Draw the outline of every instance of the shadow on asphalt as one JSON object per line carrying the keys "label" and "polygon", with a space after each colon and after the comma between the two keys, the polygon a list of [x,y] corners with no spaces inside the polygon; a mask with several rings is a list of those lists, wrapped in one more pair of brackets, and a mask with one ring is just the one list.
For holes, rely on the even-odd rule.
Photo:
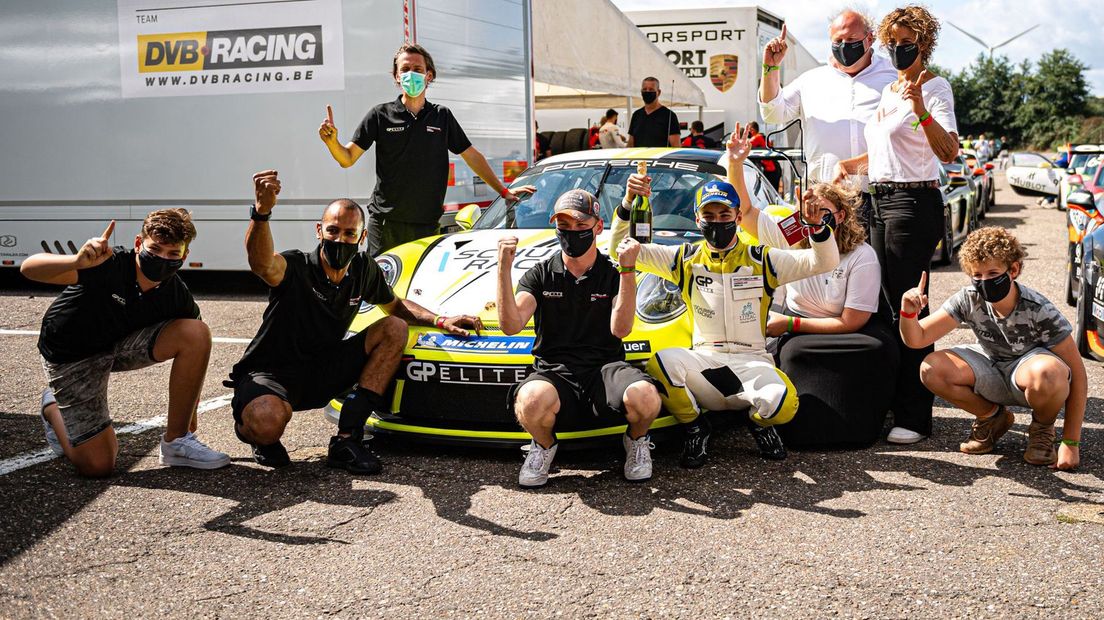
{"label": "shadow on asphalt", "polygon": [[[471,513],[474,496],[487,487],[498,487],[523,495],[573,496],[592,510],[611,516],[642,516],[663,510],[717,519],[737,519],[758,503],[840,518],[860,518],[868,515],[860,509],[827,507],[829,501],[868,491],[934,492],[929,485],[967,487],[989,477],[1007,478],[1031,490],[1029,495],[1066,502],[1084,502],[1084,495],[1097,492],[1022,461],[1025,428],[1019,424],[998,444],[996,470],[948,462],[969,430],[969,419],[935,418],[935,438],[912,446],[879,445],[858,451],[799,451],[780,463],[759,460],[750,437],[740,428],[719,435],[711,445],[712,461],[702,470],[683,470],[677,467],[678,441],[668,441],[656,448],[656,477],[644,484],[628,484],[622,479],[620,446],[565,453],[557,458],[558,466],[582,473],[556,474],[546,489],[522,492],[514,485],[522,457],[517,452],[438,447],[375,440],[386,466],[382,476],[361,479],[326,467],[320,459],[298,460],[287,469],[271,470],[236,464],[217,472],[161,468],[130,472],[126,471],[157,448],[158,432],[121,436],[118,475],[106,480],[79,480],[62,459],[0,477],[0,493],[8,506],[0,512],[0,564],[8,561],[65,524],[111,486],[174,491],[229,500],[237,505],[200,525],[207,530],[272,543],[295,545],[348,544],[329,533],[306,535],[264,531],[246,525],[250,520],[307,502],[368,510],[357,518],[370,518],[370,511],[397,498],[392,491],[355,488],[361,481],[403,485],[419,489],[441,519],[490,534],[539,542],[558,538],[556,532],[520,530]],[[882,482],[873,473],[902,471],[918,481],[914,484]],[[1086,427],[1082,440],[1093,446],[1104,440],[1104,432]],[[1082,455],[1081,473],[1099,469],[1092,452]],[[1090,421],[1099,421],[1104,401],[1092,397]]]}

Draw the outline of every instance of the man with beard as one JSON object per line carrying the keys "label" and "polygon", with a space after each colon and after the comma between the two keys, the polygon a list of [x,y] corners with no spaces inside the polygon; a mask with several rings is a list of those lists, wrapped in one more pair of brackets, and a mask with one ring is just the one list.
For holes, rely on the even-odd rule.
{"label": "man with beard", "polygon": [[[281,186],[275,169],[254,174],[256,200],[245,240],[250,268],[270,287],[269,300],[260,329],[231,373],[234,395],[232,406],[237,437],[252,446],[256,462],[278,468],[291,462],[280,440],[293,412],[318,408],[354,385],[341,410],[337,434],[330,440],[327,464],[360,475],[380,472],[380,460],[363,444],[363,427],[372,411],[390,411],[383,395],[396,371],[407,340],[407,324],[434,326],[456,336],[468,336],[467,328],[481,330],[480,319],[470,316],[440,317],[415,303],[396,296],[386,282],[382,271],[368,253],[359,250],[366,237],[364,210],[351,199],[338,199],[328,205],[316,227],[320,245],[310,253],[294,249],[275,254],[268,222]],[[345,334],[362,301],[379,306],[389,315],[347,339]]]}

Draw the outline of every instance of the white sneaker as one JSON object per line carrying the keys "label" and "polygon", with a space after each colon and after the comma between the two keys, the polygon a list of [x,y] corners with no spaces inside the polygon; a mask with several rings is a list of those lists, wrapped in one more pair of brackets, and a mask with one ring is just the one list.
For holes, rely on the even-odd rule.
{"label": "white sneaker", "polygon": [[50,405],[56,404],[56,399],[53,392],[50,388],[46,388],[42,394],[40,413],[40,418],[44,426],[46,440],[53,453],[58,456],[64,456],[64,452],[62,446],[56,433],[52,426],[43,414],[45,408]]}
{"label": "white sneaker", "polygon": [[887,437],[887,442],[895,444],[914,444],[926,438],[926,436],[902,427],[893,427]]}
{"label": "white sneaker", "polygon": [[550,468],[558,448],[558,443],[547,449],[540,446],[536,441],[532,441],[529,448],[528,454],[519,474],[519,485],[524,488],[536,488],[544,486],[548,481]]}
{"label": "white sneaker", "polygon": [[627,433],[622,436],[626,455],[624,466],[624,476],[627,481],[634,482],[641,482],[649,480],[652,476],[652,465],[651,450],[655,448],[647,434],[640,438],[633,441]]}
{"label": "white sneaker", "polygon": [[163,465],[191,467],[201,469],[217,469],[230,464],[230,458],[227,454],[216,451],[203,444],[193,433],[189,433],[170,442],[166,442],[163,435],[160,444],[160,453],[159,462]]}

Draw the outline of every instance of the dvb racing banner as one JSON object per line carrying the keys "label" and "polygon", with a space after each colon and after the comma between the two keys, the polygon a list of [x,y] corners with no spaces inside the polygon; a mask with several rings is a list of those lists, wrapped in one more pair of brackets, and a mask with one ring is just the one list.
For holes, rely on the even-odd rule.
{"label": "dvb racing banner", "polygon": [[342,18],[340,0],[118,0],[118,8],[122,94],[123,98],[142,97],[291,92],[344,89]]}

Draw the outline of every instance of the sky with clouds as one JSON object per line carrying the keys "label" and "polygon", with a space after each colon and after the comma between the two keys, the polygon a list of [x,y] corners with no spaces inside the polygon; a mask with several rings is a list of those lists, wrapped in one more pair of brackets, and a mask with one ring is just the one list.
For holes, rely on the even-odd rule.
{"label": "sky with clouds", "polygon": [[[934,58],[936,64],[957,71],[971,63],[984,48],[949,25],[948,20],[991,44],[997,44],[1036,24],[1038,28],[997,51],[1017,63],[1025,59],[1036,61],[1041,54],[1059,47],[1067,48],[1088,67],[1086,77],[1092,94],[1104,97],[1104,4],[1098,0],[1068,0],[1060,3],[1035,0],[929,0],[923,3],[944,23]],[[865,12],[876,20],[892,9],[907,3],[881,0],[857,0],[853,2],[837,2],[833,0],[777,0],[768,3],[739,0],[611,0],[622,10],[697,8],[757,5],[787,21],[789,31],[815,57],[826,60],[830,53],[827,31],[829,18],[844,7],[852,6]]]}

